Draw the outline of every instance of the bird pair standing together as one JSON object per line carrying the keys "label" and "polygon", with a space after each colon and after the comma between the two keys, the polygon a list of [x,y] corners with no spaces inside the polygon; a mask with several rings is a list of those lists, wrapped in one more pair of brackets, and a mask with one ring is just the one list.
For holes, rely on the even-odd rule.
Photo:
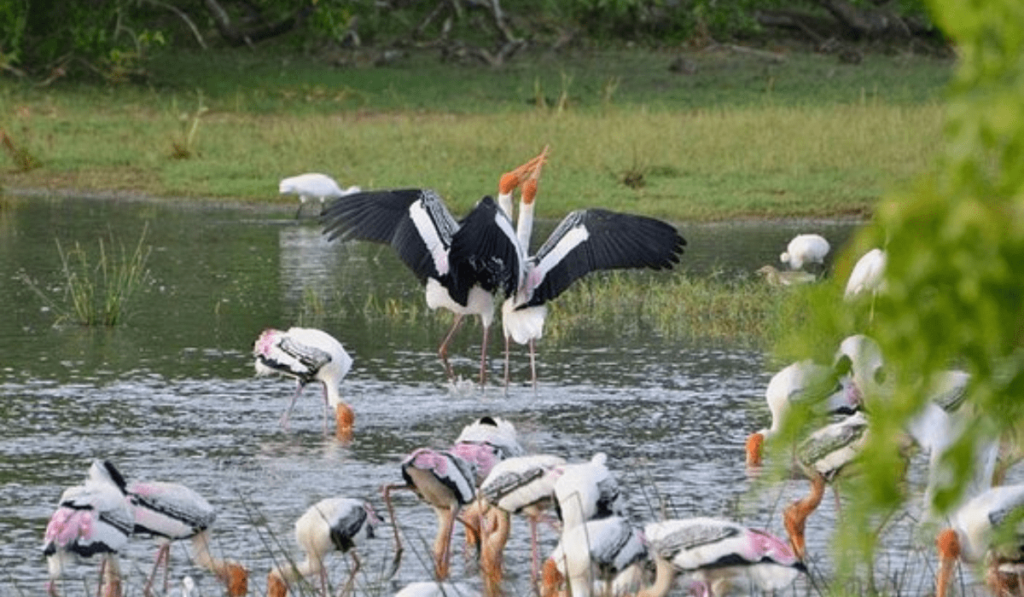
{"label": "bird pair standing together", "polygon": [[[653,218],[593,209],[570,212],[535,254],[529,254],[539,174],[547,158],[546,149],[537,157],[500,177],[497,201],[486,195],[461,222],[454,218],[438,194],[426,188],[367,192],[338,198],[325,209],[321,219],[329,239],[360,240],[389,244],[425,287],[427,304],[431,309],[444,308],[455,313],[455,320],[438,351],[450,381],[455,377],[448,360],[448,346],[466,315],[479,315],[483,328],[480,374],[480,384],[486,383],[488,335],[494,316],[494,293],[503,292],[502,320],[506,344],[506,387],[508,382],[509,340],[530,345],[532,382],[536,384],[534,341],[542,336],[547,303],[561,294],[575,281],[594,271],[627,268],[669,269],[677,262],[686,242],[673,226]],[[512,226],[514,190],[523,187],[516,228]]]}

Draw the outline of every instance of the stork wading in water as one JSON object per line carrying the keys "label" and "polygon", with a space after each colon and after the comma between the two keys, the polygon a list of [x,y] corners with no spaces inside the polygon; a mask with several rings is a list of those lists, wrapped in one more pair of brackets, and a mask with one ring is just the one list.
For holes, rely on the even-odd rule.
{"label": "stork wading in water", "polygon": [[783,540],[767,533],[724,520],[709,518],[692,518],[649,523],[643,529],[650,555],[656,566],[656,577],[653,585],[639,590],[636,597],[664,597],[671,589],[678,574],[683,574],[703,587],[703,595],[719,595],[725,593],[729,585],[743,579],[764,591],[776,591],[787,587],[802,573],[807,573],[805,565]]}
{"label": "stork wading in water", "polygon": [[255,367],[257,375],[279,374],[297,379],[297,389],[280,421],[281,427],[287,429],[289,417],[298,397],[306,385],[314,381],[322,384],[324,392],[324,434],[328,433],[328,409],[335,410],[336,432],[340,439],[350,439],[354,422],[354,414],[350,406],[341,399],[340,384],[351,369],[353,361],[338,340],[324,331],[311,328],[292,327],[286,331],[271,329],[264,330],[254,344]]}
{"label": "stork wading in water", "polygon": [[802,561],[806,557],[805,528],[807,518],[820,506],[826,484],[834,482],[844,469],[858,458],[868,440],[868,421],[863,412],[859,411],[841,421],[827,425],[814,432],[798,446],[796,458],[811,483],[811,491],[807,496],[792,503],[784,511],[783,520],[793,551]]}
{"label": "stork wading in water", "polygon": [[[525,269],[522,276],[513,271],[507,275],[517,277],[517,285],[502,304],[502,324],[505,342],[505,387],[509,384],[510,341],[529,346],[532,385],[536,389],[536,340],[542,337],[548,302],[558,297],[577,280],[592,272],[617,269],[671,269],[679,260],[686,242],[674,227],[657,219],[596,209],[578,210],[567,215],[534,255],[527,257],[532,233],[536,195],[541,167],[540,163],[523,184],[516,231],[520,257]],[[501,236],[501,220],[478,218],[461,226],[457,236],[480,253],[479,247],[495,246],[505,249],[490,240]],[[505,255],[499,254],[491,259],[504,259]],[[512,212],[502,207],[510,216]]]}
{"label": "stork wading in water", "polygon": [[92,463],[89,473],[90,479],[117,487],[129,504],[134,523],[132,535],[152,538],[159,546],[153,569],[143,590],[144,595],[152,595],[152,586],[162,563],[164,567],[164,594],[167,590],[171,542],[190,540],[192,559],[195,564],[212,572],[224,585],[230,597],[241,597],[247,594],[248,576],[246,569],[236,562],[215,558],[210,551],[210,532],[217,513],[206,499],[185,485],[166,482],[128,481],[110,461],[98,460]]}
{"label": "stork wading in water", "polygon": [[822,265],[830,249],[830,244],[823,236],[816,234],[800,234],[793,238],[787,245],[787,250],[780,255],[780,262],[786,264],[793,270],[802,270],[806,264],[815,264]]}
{"label": "stork wading in water", "polygon": [[556,455],[540,454],[514,457],[503,460],[495,465],[478,489],[478,502],[480,511],[495,513],[482,536],[481,567],[488,595],[497,594],[503,573],[502,568],[503,552],[511,531],[511,514],[523,514],[529,521],[531,532],[531,577],[535,586],[539,570],[538,535],[537,524],[546,511],[555,504],[554,484],[564,471],[565,459]]}
{"label": "stork wading in water", "polygon": [[279,183],[279,194],[294,194],[299,196],[300,203],[294,218],[298,219],[307,200],[318,198],[322,208],[326,199],[335,199],[349,194],[358,193],[361,189],[357,186],[351,186],[343,190],[332,177],[319,173],[307,173],[282,179]]}
{"label": "stork wading in water", "polygon": [[127,547],[129,538],[134,528],[134,519],[129,504],[120,490],[113,484],[100,480],[89,478],[83,484],[66,489],[61,495],[58,507],[49,520],[45,531],[43,553],[47,561],[50,580],[47,585],[48,596],[54,597],[58,595],[56,581],[64,577],[65,568],[77,557],[88,558],[94,555],[100,555],[100,588],[97,595],[104,597],[120,597],[122,593],[118,555]]}
{"label": "stork wading in water", "polygon": [[563,533],[590,520],[625,515],[625,501],[616,478],[607,467],[607,455],[598,451],[589,462],[565,464],[562,468],[562,474],[555,482],[554,489],[557,511],[562,522]]}
{"label": "stork wading in water", "polygon": [[[495,264],[485,260],[474,246],[464,246],[457,255],[452,255],[453,239],[460,226],[437,193],[428,189],[403,189],[357,193],[334,201],[322,212],[321,221],[330,241],[339,238],[344,242],[352,239],[387,244],[395,249],[399,257],[412,271],[425,289],[427,306],[431,309],[444,308],[455,314],[454,322],[438,348],[438,353],[450,382],[456,379],[448,359],[449,346],[467,314],[480,317],[483,329],[480,372],[480,385],[486,382],[486,362],[489,331],[494,315],[494,293],[500,287],[488,280]],[[499,185],[499,202],[511,204],[511,193],[545,160],[545,152],[521,166],[502,176]],[[515,233],[505,212],[496,209],[487,211],[503,236],[493,240],[506,246],[501,250],[507,261],[515,260]],[[509,283],[513,289],[518,282],[518,274],[512,273],[517,278]],[[522,267],[505,263],[504,267]]]}
{"label": "stork wading in water", "polygon": [[355,548],[366,540],[373,537],[380,520],[369,503],[363,500],[341,497],[322,499],[309,508],[295,523],[295,534],[296,542],[305,554],[305,560],[300,563],[287,562],[272,569],[268,576],[267,597],[284,597],[288,591],[288,585],[303,577],[314,574],[319,576],[322,595],[327,596],[327,573],[324,563],[326,556],[333,551],[350,554],[353,562],[353,567],[339,595],[347,595],[352,590],[356,574],[361,564]]}
{"label": "stork wading in water", "polygon": [[544,566],[542,586],[540,592],[541,597],[556,597],[560,585],[567,580],[571,597],[589,597],[593,594],[609,596],[634,595],[643,583],[643,565],[648,556],[647,543],[641,530],[622,517],[614,516],[587,522],[583,525],[566,531]]}
{"label": "stork wading in water", "polygon": [[817,364],[810,360],[804,360],[792,364],[777,372],[771,379],[765,391],[765,396],[771,415],[771,425],[748,436],[746,443],[746,466],[751,469],[761,466],[763,459],[763,444],[779,433],[782,428],[785,416],[792,406],[802,402],[809,407],[820,403],[828,414],[850,415],[860,408],[860,402],[837,382],[831,368]]}
{"label": "stork wading in water", "polygon": [[405,489],[413,491],[424,501],[433,508],[437,517],[438,526],[432,551],[436,580],[443,581],[448,577],[449,569],[451,541],[455,523],[461,510],[476,498],[474,465],[450,452],[425,448],[419,448],[411,453],[400,465],[404,484],[387,485],[381,490],[394,528],[396,548],[390,576],[397,570],[403,551],[397,521],[391,501],[391,493],[396,490]]}

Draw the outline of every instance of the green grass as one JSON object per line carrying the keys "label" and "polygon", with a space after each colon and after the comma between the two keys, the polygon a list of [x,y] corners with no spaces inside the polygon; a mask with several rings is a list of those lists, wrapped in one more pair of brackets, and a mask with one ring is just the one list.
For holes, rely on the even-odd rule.
{"label": "green grass", "polygon": [[553,218],[580,207],[597,205],[681,220],[869,213],[880,194],[921,172],[939,143],[942,113],[938,101],[950,63],[912,56],[870,57],[860,66],[839,65],[832,57],[792,54],[781,65],[725,53],[693,54],[699,72],[691,76],[672,74],[666,67],[676,53],[618,51],[557,60],[541,55],[518,60],[503,70],[441,64],[431,56],[414,56],[394,67],[334,69],[297,57],[284,59],[243,52],[184,54],[154,64],[153,84],[147,87],[55,86],[47,89],[13,85],[0,93],[0,119],[38,159],[39,166],[27,172],[8,161],[2,162],[10,188],[40,187],[132,191],[158,196],[288,201],[276,195],[278,179],[304,171],[326,171],[344,183],[370,188],[412,186],[434,187],[449,199],[454,211],[464,211],[484,194],[495,192],[499,175],[551,145],[550,159],[541,183],[541,214]]}

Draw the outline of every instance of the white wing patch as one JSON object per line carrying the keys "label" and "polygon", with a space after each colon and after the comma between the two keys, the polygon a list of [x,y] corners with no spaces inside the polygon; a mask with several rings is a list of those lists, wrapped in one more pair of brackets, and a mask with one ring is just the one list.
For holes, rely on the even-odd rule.
{"label": "white wing patch", "polygon": [[572,251],[587,241],[590,235],[585,225],[578,225],[560,238],[555,247],[549,252],[544,257],[533,269],[530,273],[527,288],[527,296],[532,295],[533,290],[537,287],[547,274]]}
{"label": "white wing patch", "polygon": [[442,276],[448,273],[449,269],[448,256],[448,248],[440,237],[432,219],[425,208],[423,202],[417,201],[410,206],[409,211],[412,220],[432,257],[437,273]]}

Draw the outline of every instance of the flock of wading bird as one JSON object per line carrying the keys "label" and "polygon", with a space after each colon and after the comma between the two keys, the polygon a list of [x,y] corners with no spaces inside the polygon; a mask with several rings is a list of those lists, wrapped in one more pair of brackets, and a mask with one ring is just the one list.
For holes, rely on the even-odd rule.
{"label": "flock of wading bird", "polygon": [[[692,594],[724,594],[731,589],[775,591],[787,587],[805,570],[804,523],[820,503],[827,484],[837,481],[857,457],[872,429],[864,404],[892,397],[892,379],[887,382],[880,348],[870,337],[859,335],[844,339],[829,366],[801,360],[775,374],[765,391],[773,424],[747,438],[747,466],[761,467],[763,444],[780,431],[787,412],[800,401],[839,419],[810,434],[797,448],[791,465],[811,481],[811,493],[784,509],[785,539],[726,520],[704,517],[637,523],[627,518],[619,485],[601,452],[587,462],[570,463],[556,454],[525,454],[511,422],[486,415],[466,426],[449,449],[417,448],[400,463],[402,483],[381,488],[396,542],[388,579],[397,572],[404,550],[390,495],[409,489],[435,510],[438,524],[432,551],[434,579],[402,588],[401,597],[478,594],[481,590],[448,581],[453,532],[459,522],[478,556],[483,595],[502,594],[503,554],[515,513],[528,519],[531,530],[531,585],[539,595],[664,597],[675,585]],[[529,255],[534,203],[545,152],[501,177],[497,203],[487,196],[463,219],[457,222],[434,191],[415,189],[343,193],[323,209],[321,219],[329,236],[390,244],[425,286],[428,306],[452,309],[456,321],[438,351],[450,381],[456,379],[447,358],[447,347],[465,315],[479,315],[484,331],[479,382],[486,383],[486,344],[497,292],[503,292],[502,321],[506,345],[506,389],[509,340],[531,345],[542,335],[546,303],[589,272],[617,268],[672,268],[686,243],[673,226],[651,218],[588,208],[568,215],[536,253]],[[161,547],[142,593],[151,596],[161,562],[166,569],[171,541],[191,540],[193,562],[212,571],[230,596],[248,595],[248,571],[236,562],[212,557],[208,542],[215,511],[200,495],[181,484],[128,482],[111,462],[95,461],[84,484],[66,490],[46,530],[44,550],[50,570],[52,595],[70,557],[100,555],[100,594],[121,595],[117,555],[134,535],[153,537]],[[1024,506],[1024,486],[992,486],[1000,443],[994,439],[976,451],[970,492],[938,537],[937,596],[947,595],[956,560],[986,563],[985,580],[997,596],[1019,590],[1020,534],[997,533],[1000,526],[1021,520],[1016,512]],[[325,559],[332,550],[350,554],[353,565],[339,596],[353,591],[360,546],[382,522],[370,502],[342,496],[319,501],[297,520],[295,538],[306,559],[275,566],[267,575],[267,595],[281,597],[307,576],[317,575],[323,596],[329,594]],[[314,381],[324,386],[324,433],[333,409],[337,436],[345,441],[353,435],[354,413],[341,398],[340,385],[353,363],[339,341],[324,331],[305,328],[264,331],[253,345],[257,373],[290,375],[298,387],[280,421],[283,428],[302,388]],[[949,371],[923,382],[933,398],[907,427],[908,436],[930,454],[925,506],[930,516],[931,495],[948,480],[946,453],[967,430],[973,407],[965,398],[970,376],[960,371]],[[852,272],[845,295],[851,302],[883,293],[884,253],[876,249],[865,255]],[[800,235],[779,258],[794,271],[823,260],[829,245],[818,235]],[[561,539],[542,564],[538,548],[538,526],[547,521]],[[522,185],[517,227],[512,226],[513,192]]]}

